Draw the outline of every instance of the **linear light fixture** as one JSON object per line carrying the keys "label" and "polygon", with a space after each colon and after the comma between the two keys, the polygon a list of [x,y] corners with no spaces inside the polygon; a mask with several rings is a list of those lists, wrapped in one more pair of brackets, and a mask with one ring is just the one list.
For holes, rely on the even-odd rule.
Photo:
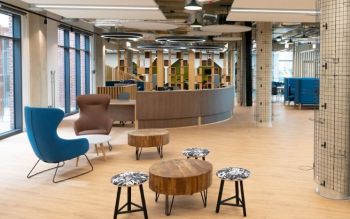
{"label": "linear light fixture", "polygon": [[34,6],[38,8],[51,9],[79,9],[98,10],[156,10],[160,9],[158,7],[148,6],[110,6],[90,5],[65,5],[43,4],[39,4]]}
{"label": "linear light fixture", "polygon": [[242,13],[265,13],[284,14],[306,14],[313,15],[317,15],[321,12],[314,10],[310,10],[284,9],[260,9],[242,8],[231,8],[231,12]]}

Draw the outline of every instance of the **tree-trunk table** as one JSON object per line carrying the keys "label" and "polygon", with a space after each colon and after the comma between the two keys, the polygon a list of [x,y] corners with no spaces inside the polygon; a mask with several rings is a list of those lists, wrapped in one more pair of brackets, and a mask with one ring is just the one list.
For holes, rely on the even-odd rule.
{"label": "tree-trunk table", "polygon": [[[191,195],[200,192],[205,207],[206,207],[207,197],[207,189],[211,186],[212,180],[212,164],[206,161],[201,160],[179,159],[164,161],[152,165],[149,170],[149,186],[152,191],[156,192],[156,201],[158,200],[159,194],[164,194],[166,199],[165,202],[165,214],[170,215],[175,195]],[[169,196],[173,196],[170,206],[169,205]]]}
{"label": "tree-trunk table", "polygon": [[136,147],[136,158],[138,161],[141,155],[142,149],[142,148],[149,147],[157,147],[158,154],[159,154],[162,159],[163,157],[163,146],[169,143],[169,133],[167,130],[163,129],[142,129],[130,132],[129,131],[128,138],[128,145]]}

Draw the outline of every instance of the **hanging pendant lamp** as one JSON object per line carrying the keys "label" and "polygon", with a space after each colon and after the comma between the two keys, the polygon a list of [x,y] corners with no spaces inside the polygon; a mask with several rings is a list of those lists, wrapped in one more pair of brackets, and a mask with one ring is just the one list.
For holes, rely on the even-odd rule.
{"label": "hanging pendant lamp", "polygon": [[191,0],[191,2],[187,4],[184,8],[187,10],[195,11],[200,10],[202,10],[202,6],[198,4],[195,0]]}

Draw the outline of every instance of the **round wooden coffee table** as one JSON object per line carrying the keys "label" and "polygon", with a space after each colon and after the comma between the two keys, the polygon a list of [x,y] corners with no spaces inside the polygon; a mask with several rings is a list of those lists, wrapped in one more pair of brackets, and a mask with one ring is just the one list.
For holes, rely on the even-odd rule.
{"label": "round wooden coffee table", "polygon": [[163,158],[163,145],[165,145],[169,143],[169,133],[167,130],[163,129],[142,129],[130,132],[129,131],[128,138],[128,145],[136,147],[136,158],[138,161],[141,155],[142,149],[142,148],[149,147],[157,147],[157,150],[161,158]]}
{"label": "round wooden coffee table", "polygon": [[[206,207],[207,197],[207,189],[211,186],[212,180],[212,164],[206,161],[201,160],[183,159],[177,159],[173,160],[163,161],[152,165],[149,170],[149,186],[152,191],[156,192],[156,202],[158,199],[160,194],[164,194],[166,199],[165,202],[165,214],[170,215],[175,195],[191,195],[200,192],[204,206]],[[169,205],[169,196],[173,196],[170,206]]]}

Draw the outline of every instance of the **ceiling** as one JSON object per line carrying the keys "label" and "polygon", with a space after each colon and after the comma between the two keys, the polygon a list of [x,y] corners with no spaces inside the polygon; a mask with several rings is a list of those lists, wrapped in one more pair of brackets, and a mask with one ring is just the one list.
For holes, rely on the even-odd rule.
{"label": "ceiling", "polygon": [[[183,8],[191,0],[84,0],[22,0],[30,4],[61,5],[71,5],[76,6],[81,5],[104,6],[121,6],[158,7],[157,10],[133,10],[75,9],[70,8],[58,9],[46,9],[51,12],[67,18],[79,18],[86,22],[97,25],[106,31],[115,31],[138,32],[144,34],[150,34],[149,37],[145,37],[144,40],[154,40],[155,37],[165,35],[173,35],[212,36],[207,37],[209,41],[214,36],[220,36],[223,31],[219,33],[207,33],[213,30],[201,31],[191,28],[190,24],[196,19],[204,26],[208,25],[227,24],[231,26],[234,22],[249,21],[264,21],[273,22],[274,32],[274,38],[290,39],[291,37],[303,39],[305,35],[312,37],[318,35],[318,27],[309,23],[315,22],[315,16],[300,14],[279,14],[236,12],[229,11],[232,9],[277,9],[300,10],[315,10],[316,6],[316,0],[198,0],[197,2],[201,4],[204,10],[199,11],[188,11]],[[298,22],[303,24],[293,26],[281,25],[281,22]],[[224,39],[240,36],[231,33],[221,35]]]}
{"label": "ceiling", "polygon": [[[273,9],[306,10],[316,10],[316,0],[235,0],[232,5],[232,9]],[[248,12],[241,13],[233,12],[231,11],[226,19],[229,21],[256,21],[279,22],[316,22],[316,16],[309,15],[303,14],[298,14],[288,13],[282,14],[260,13],[246,13]]]}
{"label": "ceiling", "polygon": [[[57,14],[66,18],[77,18],[86,19],[90,18],[95,19],[112,19],[145,20],[164,20],[166,19],[161,10],[113,10],[91,9],[74,9],[66,8],[64,9],[47,9],[47,11]],[[115,0],[59,0],[22,0],[25,2],[32,4],[58,5],[83,5],[106,6],[140,6],[157,7],[157,4],[152,0],[139,0],[135,1]]]}

